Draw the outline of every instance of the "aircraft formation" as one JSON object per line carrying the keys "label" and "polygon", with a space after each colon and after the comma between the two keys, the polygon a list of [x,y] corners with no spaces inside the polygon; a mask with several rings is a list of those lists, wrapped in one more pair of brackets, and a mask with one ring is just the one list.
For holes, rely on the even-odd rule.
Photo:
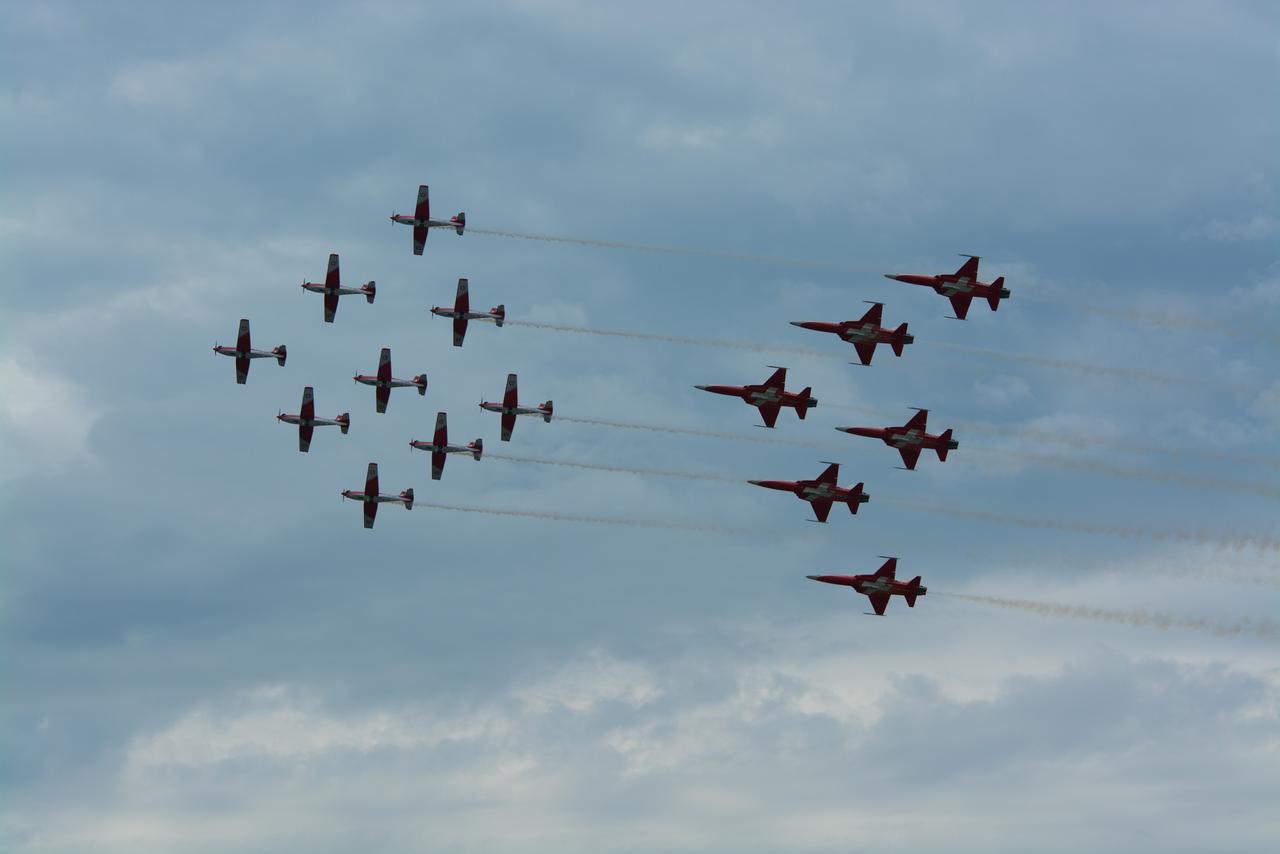
{"label": "aircraft formation", "polygon": [[[884,303],[871,302],[871,308],[855,321],[790,321],[795,327],[835,335],[853,347],[861,366],[871,366],[878,345],[887,344],[898,358],[914,340],[905,321],[892,329],[882,326]],[[979,257],[969,255],[955,274],[885,274],[888,279],[929,288],[949,299],[955,319],[964,320],[974,298],[986,299],[994,312],[1010,294],[1001,276],[988,283],[978,280]],[[764,428],[773,429],[783,408],[793,409],[801,422],[818,401],[809,386],[797,391],[786,391],[787,368],[770,365],[774,372],[761,383],[744,385],[696,385],[696,389],[740,399],[758,410]],[[840,464],[828,462],[825,470],[812,480],[749,480],[747,484],[789,493],[811,505],[816,523],[826,523],[834,504],[844,504],[853,516],[871,497],[862,481],[846,488],[839,485]],[[960,445],[949,428],[936,435],[927,432],[928,409],[920,409],[901,426],[835,428],[850,435],[879,439],[899,453],[906,470],[915,470],[923,451],[932,450],[941,463]],[[809,579],[847,587],[869,598],[874,614],[883,616],[892,596],[901,595],[909,608],[927,592],[918,575],[906,583],[896,580],[897,557],[888,557],[875,573],[852,575],[808,575]],[[551,399],[531,406],[519,402],[517,373],[509,373],[501,402],[480,401],[480,409],[500,415],[500,441],[510,442],[519,416],[533,416],[550,424],[555,410]],[[503,303],[483,312],[471,310],[468,279],[459,278],[453,307],[431,306],[430,314],[452,320],[453,346],[462,347],[471,321],[488,322],[501,329],[507,319]],[[428,185],[420,185],[413,215],[391,214],[391,222],[412,226],[412,254],[423,255],[430,230],[447,228],[462,236],[467,222],[463,211],[444,220],[431,218]],[[410,440],[410,448],[431,454],[431,480],[441,480],[449,455],[468,455],[479,462],[485,449],[481,437],[464,445],[449,443],[447,413],[438,411],[431,441]],[[375,412],[385,414],[393,388],[416,388],[420,397],[427,394],[428,378],[424,372],[404,380],[393,375],[390,347],[381,348],[376,374],[355,374],[354,382],[375,388]],[[362,295],[371,306],[376,298],[376,283],[372,280],[353,288],[341,285],[339,254],[332,253],[323,283],[302,282],[302,289],[323,295],[323,322],[334,323],[341,295]],[[363,490],[343,489],[340,496],[362,503],[364,528],[373,529],[379,504],[395,503],[412,510],[415,490],[381,493],[377,462],[369,462]],[[277,413],[279,422],[298,426],[299,452],[308,453],[316,426],[336,426],[346,436],[351,424],[349,412],[329,418],[316,417],[313,386],[304,387],[299,413]],[[240,319],[235,347],[215,345],[213,352],[235,358],[236,383],[246,384],[253,359],[272,358],[283,368],[287,357],[285,344],[269,350],[252,349],[249,319]]]}

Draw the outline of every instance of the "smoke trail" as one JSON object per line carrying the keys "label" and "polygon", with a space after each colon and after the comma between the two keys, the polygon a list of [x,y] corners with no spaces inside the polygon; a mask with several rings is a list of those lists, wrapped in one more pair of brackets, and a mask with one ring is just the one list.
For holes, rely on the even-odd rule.
{"label": "smoke trail", "polygon": [[831,353],[795,346],[761,344],[751,342],[645,333],[530,321],[507,320],[505,325],[610,337],[616,337],[700,346],[705,347],[746,351],[787,353],[818,358],[834,358]]}
{"label": "smoke trail", "polygon": [[1241,339],[1255,339],[1274,344],[1280,344],[1280,336],[1266,329],[1241,324],[1213,320],[1200,315],[1184,315],[1152,312],[1113,306],[1105,306],[1074,300],[1064,300],[1037,294],[1031,295],[1022,292],[1019,297],[1028,301],[1089,314],[1125,320],[1168,330],[1183,332],[1211,333]]}
{"label": "smoke trail", "polygon": [[1210,379],[1199,379],[1108,365],[1076,362],[1067,360],[960,345],[930,340],[929,345],[967,354],[1051,368],[1083,374],[1164,385],[1188,385],[1215,388],[1232,388],[1238,391],[1252,391],[1243,386]]}
{"label": "smoke trail", "polygon": [[787,267],[821,269],[855,273],[878,272],[878,267],[812,259],[801,259],[738,253],[698,248],[599,240],[566,236],[468,227],[467,232],[471,233],[517,239],[627,250],[631,251],[714,258]]}
{"label": "smoke trail", "polygon": [[498,453],[487,453],[486,458],[541,465],[568,467],[609,472],[635,474],[643,476],[654,476],[731,483],[745,483],[744,479],[706,473],[685,472],[673,470],[612,466],[565,460],[557,460],[510,455]]}
{"label": "smoke trail", "polygon": [[751,535],[759,534],[761,529],[672,521],[632,519],[504,509],[440,503],[427,501],[415,501],[415,507],[425,507],[460,512],[577,523],[621,526],[720,534]]}
{"label": "smoke trail", "polygon": [[1042,615],[1092,620],[1165,630],[1180,629],[1205,632],[1221,637],[1232,637],[1247,635],[1268,639],[1280,638],[1280,624],[1265,619],[1243,620],[1232,622],[1223,622],[1209,618],[1134,610],[1118,610],[1018,599],[937,591],[939,595],[961,600]]}
{"label": "smoke trail", "polygon": [[896,505],[923,512],[963,519],[991,522],[1025,528],[1133,539],[1150,539],[1169,542],[1183,542],[1229,548],[1239,552],[1251,548],[1261,552],[1280,552],[1280,538],[1273,536],[1214,534],[1178,529],[1165,529],[1146,526],[1132,526],[1033,518],[992,511],[927,504],[886,495],[881,492],[876,495],[877,501]]}
{"label": "smoke trail", "polygon": [[764,435],[739,434],[660,425],[561,415],[557,413],[556,418],[562,421],[624,429],[651,431],[761,444],[785,445],[826,450],[832,450],[834,446],[800,440],[780,438]]}

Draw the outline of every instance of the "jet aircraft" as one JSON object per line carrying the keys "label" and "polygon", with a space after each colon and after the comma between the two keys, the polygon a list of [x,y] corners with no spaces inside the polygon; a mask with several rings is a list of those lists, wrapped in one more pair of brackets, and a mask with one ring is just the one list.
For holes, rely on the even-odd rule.
{"label": "jet aircraft", "polygon": [[795,481],[763,480],[749,480],[750,484],[772,489],[791,492],[801,499],[810,502],[818,522],[825,523],[834,502],[846,503],[851,514],[856,514],[860,504],[869,501],[870,496],[863,491],[864,484],[860,482],[851,488],[838,487],[839,463],[828,463],[828,467],[816,479]]}
{"label": "jet aircraft", "polygon": [[296,414],[278,414],[277,419],[281,422],[298,425],[299,431],[299,451],[307,453],[312,439],[314,427],[319,426],[339,426],[343,436],[348,433],[350,421],[348,413],[343,413],[332,419],[316,418],[312,386],[304,387],[300,412]]}
{"label": "jet aircraft", "polygon": [[458,235],[463,235],[465,227],[465,212],[460,212],[447,220],[437,220],[430,217],[428,185],[420,185],[414,215],[410,216],[393,213],[390,218],[393,223],[407,224],[413,226],[413,254],[422,256],[429,229],[437,227],[454,229]]}
{"label": "jet aircraft", "polygon": [[282,368],[286,364],[287,351],[285,345],[277,346],[270,351],[256,350],[252,349],[250,338],[250,327],[248,319],[240,319],[236,347],[226,347],[215,344],[213,351],[219,354],[233,357],[236,361],[236,383],[241,384],[246,383],[251,360],[261,358],[274,358]]}
{"label": "jet aircraft", "polygon": [[799,418],[804,421],[808,408],[816,407],[818,403],[816,398],[811,397],[811,388],[807,387],[799,392],[785,392],[786,368],[769,366],[775,368],[774,372],[764,383],[744,386],[712,385],[695,385],[697,389],[719,394],[739,397],[747,403],[759,409],[765,427],[774,428],[781,407],[790,407],[795,409]]}
{"label": "jet aircraft", "polygon": [[357,374],[353,378],[356,383],[375,386],[376,412],[385,413],[391,389],[401,387],[416,387],[420,395],[425,395],[428,383],[426,374],[419,374],[410,380],[398,379],[392,376],[390,353],[390,348],[382,348],[380,356],[378,371],[376,375],[369,375]]}
{"label": "jet aircraft", "polygon": [[904,322],[895,329],[881,328],[883,303],[871,302],[872,307],[859,319],[840,322],[792,321],[791,325],[807,329],[835,334],[854,346],[862,365],[870,366],[877,344],[884,343],[890,344],[896,357],[902,355],[904,345],[914,343],[914,336],[907,333],[908,324]]}
{"label": "jet aircraft", "polygon": [[440,480],[448,454],[470,454],[477,462],[481,459],[483,451],[483,442],[480,437],[466,445],[452,445],[448,443],[447,428],[447,416],[445,412],[438,412],[433,438],[431,442],[414,440],[410,442],[410,448],[428,451],[432,454],[432,464],[431,476],[433,480]]}
{"label": "jet aircraft", "polygon": [[928,409],[917,409],[916,413],[904,426],[879,428],[861,427],[844,427],[835,429],[849,434],[880,439],[886,444],[898,450],[907,469],[914,470],[922,449],[933,449],[941,462],[946,460],[948,451],[958,448],[958,442],[952,438],[952,432],[950,428],[937,435],[932,435],[926,432]]}
{"label": "jet aircraft", "polygon": [[542,417],[548,424],[553,418],[553,403],[550,399],[534,407],[521,406],[518,402],[517,385],[517,375],[512,373],[508,375],[503,401],[499,403],[482,401],[478,406],[488,411],[501,413],[501,441],[509,441],[516,421],[518,415],[533,415]]}
{"label": "jet aircraft", "polygon": [[342,490],[341,497],[363,502],[363,522],[366,529],[373,528],[379,503],[401,503],[407,511],[412,509],[415,494],[411,487],[397,494],[383,494],[379,492],[378,464],[371,461],[368,465],[365,488],[363,492],[355,490]]}
{"label": "jet aircraft", "polygon": [[918,274],[885,274],[886,278],[910,284],[926,286],[949,298],[957,319],[964,320],[973,298],[986,298],[993,312],[997,310],[1001,299],[1009,298],[1012,294],[1004,285],[1004,276],[999,277],[989,284],[977,281],[979,256],[966,255],[967,261],[953,274],[922,275]]}
{"label": "jet aircraft", "polygon": [[326,277],[323,284],[304,281],[301,286],[304,290],[324,294],[324,322],[333,323],[339,300],[339,296],[360,294],[365,296],[368,303],[373,304],[376,293],[376,286],[373,280],[356,288],[345,288],[340,286],[339,255],[333,252],[329,257]]}
{"label": "jet aircraft", "polygon": [[909,607],[914,607],[917,596],[925,596],[928,588],[921,586],[921,576],[916,576],[908,582],[900,582],[895,579],[897,559],[890,556],[876,573],[868,575],[810,575],[806,577],[812,580],[851,587],[857,592],[868,596],[876,615],[883,616],[892,595],[902,595]]}
{"label": "jet aircraft", "polygon": [[451,309],[434,306],[429,310],[433,315],[453,318],[453,346],[461,347],[467,331],[469,320],[493,321],[497,327],[501,328],[505,320],[505,306],[501,304],[493,307],[487,312],[472,312],[469,307],[468,279],[459,277],[454,307]]}

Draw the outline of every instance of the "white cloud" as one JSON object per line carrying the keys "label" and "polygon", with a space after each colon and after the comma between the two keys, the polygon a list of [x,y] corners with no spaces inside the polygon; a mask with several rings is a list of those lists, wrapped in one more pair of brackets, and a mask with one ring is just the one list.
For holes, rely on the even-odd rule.
{"label": "white cloud", "polygon": [[68,379],[32,368],[14,358],[0,359],[0,445],[6,449],[0,457],[0,483],[28,475],[58,475],[91,459],[88,437],[100,413],[92,404],[84,390]]}

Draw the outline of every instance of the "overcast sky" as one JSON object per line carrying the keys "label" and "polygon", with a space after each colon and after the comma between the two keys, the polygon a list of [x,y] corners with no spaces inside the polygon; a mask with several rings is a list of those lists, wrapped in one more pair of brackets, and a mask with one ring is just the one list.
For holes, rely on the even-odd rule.
{"label": "overcast sky", "polygon": [[[1265,851],[1280,843],[1280,670],[1275,622],[1280,598],[1280,183],[1280,17],[1269,3],[989,4],[546,4],[10,4],[0,12],[0,257],[0,479],[4,492],[0,847],[9,852],[242,851]],[[474,323],[461,350],[429,306],[450,303],[458,276],[469,277],[473,308],[505,303],[510,320],[740,342],[738,349]],[[984,278],[1003,274],[1014,296],[993,315],[982,302],[959,324],[942,297],[879,274],[954,271],[961,252],[981,254]],[[693,384],[759,382],[780,363],[821,402],[803,423],[786,410],[771,433],[743,403],[693,390]],[[890,448],[831,428],[904,422],[912,406],[929,407],[931,428],[953,427],[961,448],[906,473]],[[799,500],[731,480],[815,477],[826,459],[873,496],[854,518],[837,507],[822,527]],[[852,319],[882,300],[886,326],[908,321],[918,343],[855,368],[852,348],[787,321]],[[507,372],[519,372],[522,401],[554,400],[558,415],[730,434],[732,438],[522,418],[509,445],[477,400],[497,398]],[[897,554],[901,578],[922,574],[930,595],[873,619],[863,596],[803,576],[870,571]],[[433,232],[421,258],[390,212],[411,212],[418,183],[430,183],[435,215],[465,210],[472,233]],[[426,438],[443,409],[454,441],[484,437],[490,459],[451,458],[439,483],[408,440]],[[317,280],[338,251],[346,284],[377,280],[377,304],[344,297],[333,325],[300,280]],[[339,490],[360,488],[368,461],[379,461],[384,492],[414,487],[419,507],[382,506],[373,532]],[[255,347],[289,346],[287,366],[257,360],[244,387],[211,345],[233,343],[238,318],[250,317]],[[303,386],[314,385],[319,416],[351,412],[350,435],[319,428],[308,455],[275,413],[297,410]],[[384,416],[351,375],[372,372],[387,345],[398,377],[428,373],[427,396],[396,390]],[[482,229],[714,250],[737,259],[511,239]],[[944,596],[949,592],[1105,610],[1088,619],[1029,613]],[[443,510],[425,503],[652,523],[613,525]],[[499,459],[496,454],[636,470],[619,472]]]}

